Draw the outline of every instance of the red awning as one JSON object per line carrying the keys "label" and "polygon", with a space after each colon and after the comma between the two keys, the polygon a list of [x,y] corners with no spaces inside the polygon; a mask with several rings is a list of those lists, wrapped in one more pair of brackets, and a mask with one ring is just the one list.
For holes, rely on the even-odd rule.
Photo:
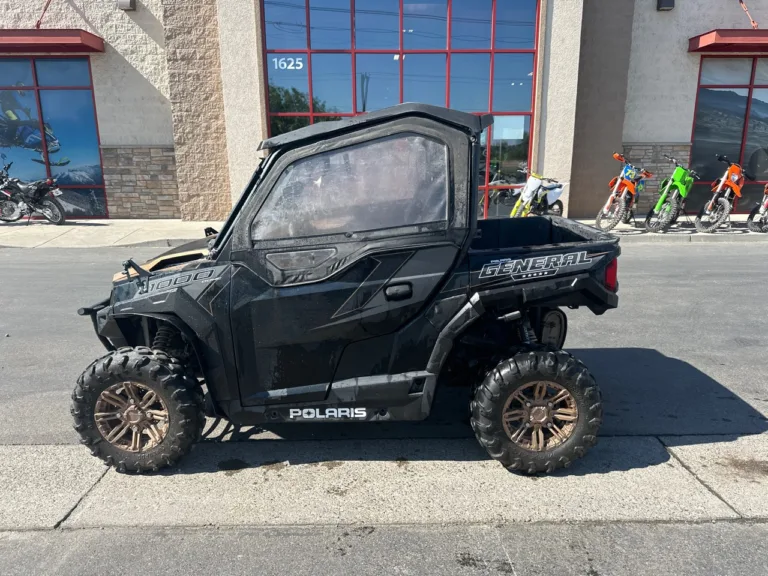
{"label": "red awning", "polygon": [[734,52],[751,53],[768,53],[768,29],[717,29],[689,39],[689,52],[713,52],[730,53]]}
{"label": "red awning", "polygon": [[104,52],[104,42],[102,38],[86,31],[79,29],[0,29],[0,53],[28,53],[51,52]]}

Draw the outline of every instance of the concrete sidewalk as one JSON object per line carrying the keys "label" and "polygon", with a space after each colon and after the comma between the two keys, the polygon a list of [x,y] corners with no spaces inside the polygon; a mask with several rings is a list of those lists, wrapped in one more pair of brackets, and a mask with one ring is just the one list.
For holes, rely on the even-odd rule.
{"label": "concrete sidewalk", "polygon": [[121,474],[105,467],[81,446],[0,446],[0,530],[145,526],[252,526],[428,524],[605,521],[690,521],[768,519],[768,434],[740,436],[640,437],[604,437],[583,461],[552,476],[530,477],[508,472],[488,457],[473,439],[293,441],[277,440],[220,443],[203,442],[175,470],[140,476]]}
{"label": "concrete sidewalk", "polygon": [[[9,223],[0,223],[0,247],[29,248],[76,248],[120,246],[168,247],[203,237],[204,229],[209,226],[219,230],[223,222],[190,222],[178,220],[115,220],[72,220],[61,226],[56,226],[40,221]],[[768,234],[750,233],[745,226],[745,217],[734,217],[733,228],[720,230],[713,234],[699,234],[690,226],[675,228],[665,234],[649,234],[644,229],[622,224],[613,231],[622,238],[622,243],[630,243],[741,242],[768,242]],[[593,220],[579,220],[588,225],[593,225]]]}

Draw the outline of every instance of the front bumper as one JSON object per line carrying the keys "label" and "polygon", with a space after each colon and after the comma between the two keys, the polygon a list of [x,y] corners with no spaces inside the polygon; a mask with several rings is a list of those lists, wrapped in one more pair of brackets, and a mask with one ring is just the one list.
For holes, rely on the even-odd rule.
{"label": "front bumper", "polygon": [[95,304],[78,309],[77,313],[81,316],[90,316],[94,330],[101,343],[105,346],[106,349],[111,351],[116,349],[108,339],[101,335],[98,319],[98,313],[110,306],[110,299],[109,297]]}

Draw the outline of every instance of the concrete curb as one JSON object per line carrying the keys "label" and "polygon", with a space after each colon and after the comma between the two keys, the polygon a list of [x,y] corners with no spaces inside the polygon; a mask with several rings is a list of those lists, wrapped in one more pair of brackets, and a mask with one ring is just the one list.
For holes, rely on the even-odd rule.
{"label": "concrete curb", "polygon": [[632,243],[666,243],[670,244],[691,243],[753,243],[768,242],[768,234],[747,233],[731,234],[660,234],[639,233],[635,234],[613,234],[621,239],[621,244]]}

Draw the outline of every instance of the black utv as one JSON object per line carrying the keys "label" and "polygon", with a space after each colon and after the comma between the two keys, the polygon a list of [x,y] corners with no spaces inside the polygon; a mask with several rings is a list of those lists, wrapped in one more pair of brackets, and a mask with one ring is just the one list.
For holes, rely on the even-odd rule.
{"label": "black utv", "polygon": [[585,365],[562,349],[568,324],[561,308],[585,306],[597,315],[617,306],[618,239],[559,216],[477,221],[481,135],[493,119],[426,105],[405,104],[356,118],[320,123],[266,140],[259,148],[268,151],[219,234],[207,229],[208,238],[167,253],[143,265],[127,260],[107,300],[78,311],[92,320],[97,336],[109,352],[85,369],[73,393],[74,426],[93,453],[121,471],[151,471],[175,464],[201,435],[205,415],[225,418],[237,425],[316,422],[421,420],[429,416],[438,385],[452,379],[470,388],[471,425],[480,443],[508,469],[536,473],[566,467],[595,443],[602,416],[601,393]]}

